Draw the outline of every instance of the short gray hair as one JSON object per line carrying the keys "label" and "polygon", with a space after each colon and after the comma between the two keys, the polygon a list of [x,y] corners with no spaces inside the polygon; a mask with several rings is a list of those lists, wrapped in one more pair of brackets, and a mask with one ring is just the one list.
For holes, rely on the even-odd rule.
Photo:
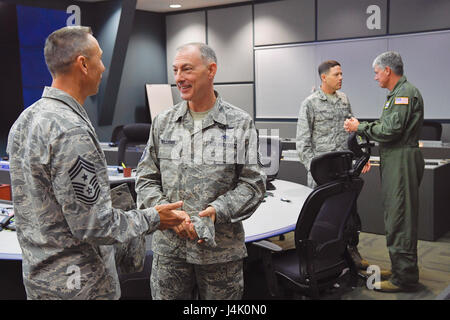
{"label": "short gray hair", "polygon": [[213,49],[209,46],[203,43],[197,42],[190,42],[192,43],[188,43],[181,46],[176,49],[176,52],[179,52],[189,47],[195,47],[199,49],[201,56],[202,59],[205,64],[211,63],[213,62],[217,64],[217,58],[215,53]]}
{"label": "short gray hair", "polygon": [[373,68],[376,66],[378,66],[383,69],[387,68],[385,67],[390,67],[396,75],[403,76],[404,71],[402,58],[401,57],[399,53],[393,51],[389,51],[381,54],[376,57],[372,64]]}
{"label": "short gray hair", "polygon": [[58,74],[63,74],[68,71],[69,67],[77,56],[82,55],[88,57],[89,50],[92,45],[89,40],[88,35],[92,35],[92,31],[90,27],[76,26],[67,26],[55,31],[48,36],[45,43],[44,52],[45,60],[48,68],[53,77]]}

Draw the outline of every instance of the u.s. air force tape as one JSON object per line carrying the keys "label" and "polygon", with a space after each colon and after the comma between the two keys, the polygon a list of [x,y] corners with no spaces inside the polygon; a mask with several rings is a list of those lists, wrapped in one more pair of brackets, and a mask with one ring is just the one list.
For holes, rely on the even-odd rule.
{"label": "u.s. air force tape", "polygon": [[69,171],[69,174],[76,197],[79,201],[85,204],[90,205],[94,204],[97,202],[100,192],[100,188],[98,182],[97,176],[95,170],[95,166],[90,162],[78,156],[77,160],[73,166]]}

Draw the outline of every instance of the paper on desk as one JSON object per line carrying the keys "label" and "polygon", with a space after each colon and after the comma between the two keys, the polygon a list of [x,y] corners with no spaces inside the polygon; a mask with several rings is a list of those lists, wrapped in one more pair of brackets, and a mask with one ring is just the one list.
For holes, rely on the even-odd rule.
{"label": "paper on desk", "polygon": [[18,241],[16,232],[4,230],[0,232],[0,253],[13,254],[22,254],[22,252]]}

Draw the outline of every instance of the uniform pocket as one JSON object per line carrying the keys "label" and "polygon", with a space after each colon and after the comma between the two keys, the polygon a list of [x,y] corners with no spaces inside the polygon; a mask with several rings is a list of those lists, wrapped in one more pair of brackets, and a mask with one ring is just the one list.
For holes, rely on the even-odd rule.
{"label": "uniform pocket", "polygon": [[163,144],[159,146],[157,157],[160,159],[164,159],[173,160],[180,159],[180,151],[181,153],[180,145],[179,143],[176,143],[172,144]]}
{"label": "uniform pocket", "polygon": [[335,115],[334,113],[327,110],[321,110],[315,114],[315,118],[317,122],[331,121],[333,120]]}

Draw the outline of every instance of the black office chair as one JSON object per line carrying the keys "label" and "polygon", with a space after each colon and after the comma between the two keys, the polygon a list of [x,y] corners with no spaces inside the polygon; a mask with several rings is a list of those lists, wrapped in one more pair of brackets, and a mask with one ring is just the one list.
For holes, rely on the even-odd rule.
{"label": "black office chair", "polygon": [[119,125],[114,128],[111,136],[111,140],[112,146],[116,146],[118,145],[120,140],[124,137],[123,129],[124,125]]}
{"label": "black office chair", "polygon": [[358,196],[363,186],[363,181],[358,176],[368,158],[364,161],[358,161],[352,166],[354,155],[352,151],[340,151],[327,153],[313,159],[311,166],[311,173],[319,185],[309,195],[302,208],[295,229],[295,249],[283,250],[275,244],[264,240],[253,244],[262,249],[262,256],[266,279],[270,294],[274,297],[298,296],[316,299],[333,295],[339,297],[348,281],[353,281],[357,273],[351,258],[348,253],[344,230],[348,219],[353,211]]}
{"label": "black office chair", "polygon": [[125,154],[127,146],[136,145],[147,144],[150,132],[151,125],[148,123],[136,123],[134,124],[128,124],[123,127],[123,132],[124,136],[120,139],[118,149],[118,164],[120,167],[122,163],[125,159]]}
{"label": "black office chair", "polygon": [[441,140],[442,132],[442,124],[436,121],[424,120],[422,128],[420,135],[419,140],[432,140],[439,141]]}

